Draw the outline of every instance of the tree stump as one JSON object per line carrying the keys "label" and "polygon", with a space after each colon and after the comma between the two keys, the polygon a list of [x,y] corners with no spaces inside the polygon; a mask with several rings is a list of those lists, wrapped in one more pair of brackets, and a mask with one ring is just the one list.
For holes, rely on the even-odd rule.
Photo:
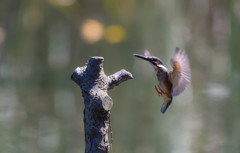
{"label": "tree stump", "polygon": [[86,64],[86,66],[76,68],[71,77],[72,80],[79,85],[82,91],[82,95],[84,99],[85,108],[84,109],[84,117],[85,139],[85,153],[105,153],[109,152],[110,148],[108,138],[108,132],[110,124],[110,111],[113,105],[113,102],[111,98],[108,94],[107,91],[118,85],[123,82],[129,79],[133,79],[132,74],[123,69],[107,77],[104,72],[103,65],[104,57],[91,57]]}

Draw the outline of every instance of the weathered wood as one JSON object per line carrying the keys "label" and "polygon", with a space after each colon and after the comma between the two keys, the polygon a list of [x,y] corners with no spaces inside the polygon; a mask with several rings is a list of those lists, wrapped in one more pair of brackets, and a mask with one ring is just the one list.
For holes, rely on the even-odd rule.
{"label": "weathered wood", "polygon": [[107,91],[118,85],[124,81],[128,80],[133,78],[132,74],[124,70],[119,71],[107,77],[104,72],[103,65],[104,57],[91,57],[88,61],[86,66],[76,68],[71,77],[72,80],[79,85],[82,91],[82,95],[84,99],[85,108],[84,109],[84,117],[85,139],[85,153],[105,153],[109,152],[110,146],[109,148],[108,133],[110,121],[110,111],[113,105],[113,102],[111,98],[108,94]]}

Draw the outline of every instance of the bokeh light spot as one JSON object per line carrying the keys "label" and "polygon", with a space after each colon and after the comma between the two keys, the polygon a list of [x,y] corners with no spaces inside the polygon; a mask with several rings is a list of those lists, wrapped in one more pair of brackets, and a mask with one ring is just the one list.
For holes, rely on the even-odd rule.
{"label": "bokeh light spot", "polygon": [[83,39],[88,43],[94,43],[98,41],[102,38],[103,34],[103,25],[98,21],[94,19],[88,19],[84,21],[80,28],[80,33]]}
{"label": "bokeh light spot", "polygon": [[119,43],[125,40],[126,34],[125,29],[122,27],[118,25],[114,25],[107,27],[105,30],[104,36],[105,36],[106,41],[108,41],[110,43]]}
{"label": "bokeh light spot", "polygon": [[56,5],[65,6],[70,6],[74,4],[76,0],[49,0],[52,4]]}
{"label": "bokeh light spot", "polygon": [[1,26],[0,29],[0,44],[4,42],[3,41],[5,40],[5,31]]}

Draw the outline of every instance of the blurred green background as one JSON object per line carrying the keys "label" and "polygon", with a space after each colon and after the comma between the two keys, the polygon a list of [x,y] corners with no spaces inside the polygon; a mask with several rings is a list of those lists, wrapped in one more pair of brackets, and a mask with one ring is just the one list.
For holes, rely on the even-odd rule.
{"label": "blurred green background", "polygon": [[[113,153],[157,153],[161,152],[180,153],[240,153],[240,24],[240,0],[181,0],[137,0],[103,0],[99,1],[89,0],[0,0],[0,153],[79,153],[84,151],[83,101],[80,88],[69,78],[77,66],[83,66],[91,56],[103,56],[105,73],[109,75],[123,68],[131,72],[134,78],[109,91],[114,103],[111,113],[111,120],[113,131]],[[152,54],[161,58],[165,63],[167,67],[171,69],[169,62],[177,46],[186,50],[189,57],[192,71],[192,80],[190,85],[184,93],[174,99],[172,104],[164,115],[160,112],[163,99],[157,95],[154,86],[158,83],[151,65],[132,56],[133,53],[143,54],[144,49],[148,49]]]}

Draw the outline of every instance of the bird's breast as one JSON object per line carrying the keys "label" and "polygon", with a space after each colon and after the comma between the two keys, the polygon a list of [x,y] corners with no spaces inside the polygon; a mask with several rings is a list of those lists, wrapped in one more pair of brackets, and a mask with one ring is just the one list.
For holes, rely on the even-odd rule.
{"label": "bird's breast", "polygon": [[169,96],[171,96],[171,92],[172,84],[169,82],[168,77],[168,72],[163,71],[159,70],[161,71],[157,71],[157,77],[159,84],[159,86],[163,92],[164,92]]}

